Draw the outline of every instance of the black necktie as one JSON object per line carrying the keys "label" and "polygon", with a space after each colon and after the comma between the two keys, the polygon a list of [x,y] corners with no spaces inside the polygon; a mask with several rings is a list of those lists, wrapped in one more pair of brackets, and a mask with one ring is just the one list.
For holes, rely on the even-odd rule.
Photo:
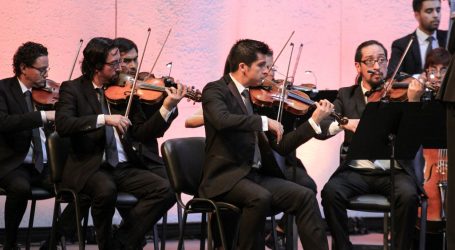
{"label": "black necktie", "polygon": [[[43,160],[43,151],[39,129],[40,128],[35,128],[32,130],[33,142],[33,161],[35,165],[36,170],[41,173],[43,169],[44,165]],[[33,112],[34,111],[34,107],[31,98],[31,92],[27,90],[24,94],[25,95],[25,99],[27,106],[27,108],[29,112]]]}
{"label": "black necktie", "polygon": [[432,51],[433,47],[433,42],[434,38],[433,36],[429,36],[426,40],[427,40],[429,44],[428,45],[426,52],[425,57],[426,58],[428,54]]}
{"label": "black necktie", "polygon": [[[108,125],[105,125],[105,133],[106,139],[105,154],[106,162],[113,167],[117,166],[119,161],[118,158],[118,154],[115,137],[113,127]],[[96,89],[99,95],[100,99],[101,109],[104,115],[110,115],[107,105],[104,94],[104,90],[102,88],[98,88]]]}
{"label": "black necktie", "polygon": [[[258,144],[257,132],[255,132],[255,151],[254,153],[252,166],[255,168],[260,168],[261,164],[261,159],[260,150]],[[252,115],[253,113],[253,109],[248,89],[244,89],[241,94],[244,97],[245,101],[244,101],[247,111],[248,115]]]}

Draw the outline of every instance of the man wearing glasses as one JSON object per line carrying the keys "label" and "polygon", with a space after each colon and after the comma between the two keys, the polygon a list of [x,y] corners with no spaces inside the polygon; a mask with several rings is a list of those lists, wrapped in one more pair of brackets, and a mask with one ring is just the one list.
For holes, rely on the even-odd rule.
{"label": "man wearing glasses", "polygon": [[[162,133],[163,127],[159,125],[164,118],[160,116],[154,116],[146,119],[137,100],[133,101],[129,118],[119,114],[115,114],[115,109],[108,104],[104,95],[104,88],[117,82],[121,66],[120,53],[113,40],[108,38],[93,38],[87,45],[83,52],[84,58],[82,64],[82,76],[72,81],[64,82],[60,89],[60,99],[56,106],[56,129],[60,135],[70,137],[72,148],[64,169],[62,184],[90,197],[91,203],[91,208],[99,249],[136,249],[140,246],[145,235],[162,216],[175,202],[175,197],[168,181],[145,169],[145,165],[130,142],[134,139],[143,141],[152,140]],[[121,191],[135,195],[139,200],[136,206],[132,208],[113,239],[111,229],[117,194]],[[167,98],[176,103],[186,94],[186,87],[179,85],[177,89],[171,87]],[[72,218],[68,215],[71,211],[67,209],[63,220]]]}
{"label": "man wearing glasses", "polygon": [[[381,194],[389,197],[391,192],[390,171],[389,161],[377,160],[354,160],[352,161],[344,161],[331,177],[321,192],[322,202],[326,220],[330,228],[334,244],[333,249],[352,249],[352,244],[349,239],[348,220],[346,205],[349,199],[358,195],[372,193]],[[334,103],[335,110],[350,120],[346,125],[340,125],[329,118],[320,123],[323,133],[322,138],[327,138],[345,130],[343,146],[349,146],[367,102],[366,93],[376,86],[382,83],[387,71],[387,52],[382,44],[371,39],[359,45],[355,55],[355,65],[358,75],[357,85],[341,88]],[[417,216],[419,185],[415,175],[414,168],[418,161],[398,161],[399,169],[395,175],[395,215],[396,221],[394,230],[396,239],[394,249],[410,249],[411,240]]]}
{"label": "man wearing glasses", "polygon": [[45,86],[49,65],[47,48],[40,44],[31,42],[27,42],[20,46],[14,55],[13,62],[14,77],[0,80],[0,187],[6,190],[7,195],[5,205],[5,240],[2,249],[19,249],[16,243],[18,228],[26,209],[31,190],[31,185],[38,186],[51,190],[52,185],[50,184],[45,145],[45,137],[44,128],[49,129],[48,122],[54,121],[55,111],[36,111],[31,95],[33,88]]}

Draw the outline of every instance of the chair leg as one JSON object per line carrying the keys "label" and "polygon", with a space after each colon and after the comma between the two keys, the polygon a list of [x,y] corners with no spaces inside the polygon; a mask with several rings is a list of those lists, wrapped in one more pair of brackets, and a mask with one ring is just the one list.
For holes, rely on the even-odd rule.
{"label": "chair leg", "polygon": [[26,238],[26,250],[30,250],[30,244],[31,238],[30,240],[31,235],[31,231],[33,227],[34,217],[36,205],[36,200],[32,200],[31,205],[29,220],[29,221]]}
{"label": "chair leg", "polygon": [[389,231],[390,233],[388,221],[389,220],[388,216],[388,212],[386,212],[384,213],[383,226],[383,248],[384,250],[388,250],[389,248]]}
{"label": "chair leg", "polygon": [[[183,232],[182,227],[183,227],[182,216],[182,210],[184,210],[184,209],[178,202],[177,204],[177,216],[179,227],[180,232]],[[182,250],[185,250],[184,245],[182,245]]]}
{"label": "chair leg", "polygon": [[205,213],[201,213],[201,225],[200,242],[200,250],[205,250],[205,245],[206,229],[208,225],[207,224],[207,214]]}
{"label": "chair leg", "polygon": [[154,250],[159,250],[159,237],[157,228],[157,224],[156,223],[153,227],[153,238],[154,246]]}
{"label": "chair leg", "polygon": [[272,235],[274,243],[274,250],[278,250],[278,241],[277,232],[276,230],[277,226],[275,218],[275,216],[271,216],[272,230]]}
{"label": "chair leg", "polygon": [[[72,194],[74,195],[74,199],[76,212],[76,222],[77,230],[79,245],[79,250],[84,250],[85,248],[85,241],[81,226],[81,214],[80,207],[79,198],[76,194]],[[84,226],[86,224],[85,220],[84,222]]]}
{"label": "chair leg", "polygon": [[167,225],[167,212],[166,212],[163,217],[162,220],[162,235],[160,240],[161,242],[161,250],[165,250],[166,241]]}
{"label": "chair leg", "polygon": [[[213,250],[214,246],[213,241],[213,236],[212,225],[212,221],[213,213],[207,213],[206,216],[207,220],[207,224],[206,228],[207,232],[207,249],[209,250]],[[202,250],[204,250],[203,248]]]}
{"label": "chair leg", "polygon": [[[220,235],[222,247],[225,249],[228,249],[227,246],[224,232],[223,225],[220,215],[219,211],[216,207],[215,209],[215,214],[218,226],[218,231]],[[237,247],[234,245],[231,247],[234,249]]]}
{"label": "chair leg", "polygon": [[187,217],[188,213],[186,207],[184,210],[182,222],[181,227],[180,233],[178,246],[178,250],[182,250],[183,248],[183,244],[184,232],[186,224]]}
{"label": "chair leg", "polygon": [[419,250],[425,250],[426,240],[426,230],[427,214],[427,210],[428,204],[426,199],[422,199],[421,204],[421,214],[420,227],[419,246]]}

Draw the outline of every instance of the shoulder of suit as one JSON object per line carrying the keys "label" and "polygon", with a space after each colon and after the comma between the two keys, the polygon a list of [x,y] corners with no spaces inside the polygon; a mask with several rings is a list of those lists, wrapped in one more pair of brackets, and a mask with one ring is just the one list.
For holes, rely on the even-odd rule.
{"label": "shoulder of suit", "polygon": [[227,84],[224,77],[221,78],[221,79],[211,82],[208,83],[204,86],[203,91],[204,93],[204,90],[211,88],[222,88],[227,87]]}
{"label": "shoulder of suit", "polygon": [[0,88],[4,89],[5,88],[9,88],[9,87],[11,84],[16,82],[18,84],[17,78],[15,77],[8,77],[10,78],[1,79],[0,82]]}
{"label": "shoulder of suit", "polygon": [[395,40],[393,41],[392,45],[403,44],[407,44],[409,41],[411,37],[415,35],[415,32],[414,32],[412,33],[411,33]]}

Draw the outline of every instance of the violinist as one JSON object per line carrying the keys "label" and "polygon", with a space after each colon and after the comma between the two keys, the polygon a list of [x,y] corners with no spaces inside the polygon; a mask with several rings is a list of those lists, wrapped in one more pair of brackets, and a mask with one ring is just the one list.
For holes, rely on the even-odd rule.
{"label": "violinist", "polygon": [[[132,108],[129,117],[117,113],[106,101],[103,88],[117,81],[122,63],[119,50],[112,39],[98,37],[90,40],[83,52],[82,76],[74,80],[62,83],[59,101],[56,105],[56,129],[60,135],[69,137],[72,147],[63,172],[62,182],[65,186],[91,198],[89,204],[81,204],[83,211],[90,205],[99,249],[136,249],[140,246],[145,235],[162,216],[175,202],[175,196],[169,185],[168,181],[145,169],[146,165],[131,144],[132,138],[143,141],[152,140],[158,135],[163,134],[163,126],[157,126],[164,122],[164,118],[159,114],[146,119],[137,100],[133,100]],[[135,195],[139,201],[131,210],[114,237],[111,231],[117,193],[122,191]],[[180,100],[186,92],[180,85],[177,89],[170,88],[169,94],[173,100]],[[74,217],[68,216],[71,212],[66,208],[62,220],[67,219],[74,220]]]}
{"label": "violinist", "polygon": [[438,29],[441,17],[441,0],[413,0],[412,5],[414,13],[414,16],[418,23],[418,27],[414,32],[394,41],[392,44],[392,49],[387,78],[390,78],[398,64],[400,58],[404,52],[407,44],[410,39],[413,36],[417,38],[413,44],[410,53],[407,54],[399,70],[406,73],[417,77],[424,69],[426,55],[433,49],[440,47],[445,47],[447,35],[447,31],[440,30]]}
{"label": "violinist", "polygon": [[448,51],[443,48],[436,48],[427,55],[425,64],[424,71],[417,79],[413,79],[409,84],[407,95],[410,102],[417,102],[421,100],[428,101],[434,100],[435,97],[439,89],[448,67],[451,55]]}
{"label": "violinist", "polygon": [[[325,217],[330,229],[335,249],[352,249],[352,244],[349,239],[348,221],[346,205],[351,197],[358,195],[370,193],[380,194],[390,197],[391,190],[390,171],[390,165],[388,160],[354,160],[348,162],[344,160],[325,185],[321,193],[322,201]],[[362,43],[358,46],[355,55],[355,65],[358,75],[358,83],[352,86],[341,88],[334,103],[335,110],[350,119],[347,124],[340,126],[330,118],[321,122],[322,132],[321,138],[333,136],[339,132],[345,131],[343,146],[349,146],[362,114],[365,108],[367,100],[365,93],[382,82],[383,77],[387,72],[387,51],[383,45],[377,41],[371,40]],[[396,203],[395,215],[396,221],[394,230],[395,244],[394,249],[410,249],[410,239],[414,231],[414,226],[417,219],[417,211],[419,196],[419,185],[416,180],[414,172],[414,161],[398,161],[399,169],[395,175],[395,193]]]}
{"label": "violinist", "polygon": [[[302,124],[298,129],[283,136],[283,126],[275,120],[254,113],[248,92],[250,87],[256,86],[265,78],[267,71],[265,57],[272,52],[265,43],[253,40],[245,39],[235,43],[228,56],[229,72],[219,80],[206,85],[202,94],[204,121],[206,136],[206,155],[201,184],[199,188],[199,196],[209,198],[234,204],[243,210],[240,216],[239,249],[264,249],[262,233],[264,229],[265,218],[274,211],[285,211],[296,216],[296,221],[301,242],[305,249],[328,249],[327,239],[315,195],[311,190],[284,179],[270,150],[273,148],[283,155],[288,154],[317,133],[309,123]],[[320,108],[313,117],[317,125],[322,117],[330,115],[331,106],[323,104],[324,108]]]}
{"label": "violinist", "polygon": [[45,140],[45,132],[51,132],[48,123],[54,121],[55,111],[37,111],[31,96],[34,87],[44,87],[49,70],[48,49],[41,44],[27,41],[18,48],[13,58],[14,77],[0,80],[0,187],[7,191],[4,214],[5,224],[5,240],[3,246],[5,250],[20,249],[17,245],[17,238],[18,228],[26,209],[31,190],[31,185],[43,187],[51,192],[52,188],[49,177]]}

